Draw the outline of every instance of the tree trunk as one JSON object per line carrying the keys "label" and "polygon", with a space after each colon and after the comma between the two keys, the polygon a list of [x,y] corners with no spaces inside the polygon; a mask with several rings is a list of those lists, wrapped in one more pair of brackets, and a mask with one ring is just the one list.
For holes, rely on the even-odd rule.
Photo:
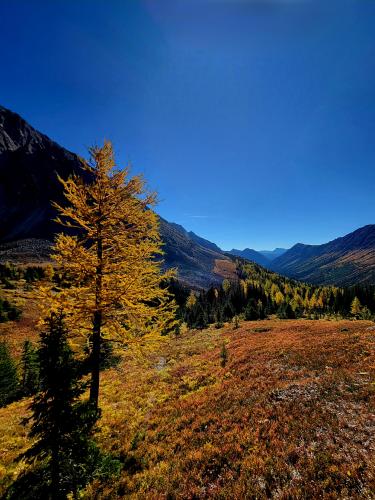
{"label": "tree trunk", "polygon": [[58,448],[56,444],[52,447],[51,462],[51,492],[50,490],[52,500],[60,498],[60,482],[59,461],[59,457]]}
{"label": "tree trunk", "polygon": [[93,404],[96,410],[98,409],[99,390],[100,376],[100,361],[101,339],[101,330],[102,316],[100,311],[96,311],[94,315],[93,330],[92,344],[91,363],[91,375],[90,396],[90,400]]}
{"label": "tree trunk", "polygon": [[99,223],[98,231],[97,250],[96,288],[95,309],[93,320],[92,350],[91,357],[91,376],[90,397],[90,401],[94,406],[95,410],[99,410],[98,409],[100,374],[100,362],[101,340],[102,314],[101,308],[102,294],[103,257],[103,245],[101,235],[101,227]]}

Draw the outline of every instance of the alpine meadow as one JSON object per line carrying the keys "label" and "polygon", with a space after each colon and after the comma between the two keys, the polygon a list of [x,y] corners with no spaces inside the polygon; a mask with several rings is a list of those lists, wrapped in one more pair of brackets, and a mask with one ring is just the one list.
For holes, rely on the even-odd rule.
{"label": "alpine meadow", "polygon": [[375,499],[375,148],[371,132],[375,122],[374,3],[345,0],[154,0],[0,1],[2,64],[0,121],[0,497],[5,500],[204,499]]}

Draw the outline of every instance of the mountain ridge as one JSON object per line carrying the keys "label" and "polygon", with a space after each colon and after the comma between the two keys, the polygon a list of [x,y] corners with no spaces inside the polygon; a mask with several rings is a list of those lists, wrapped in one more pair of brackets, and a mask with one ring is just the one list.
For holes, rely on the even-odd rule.
{"label": "mountain ridge", "polygon": [[269,267],[271,260],[266,257],[259,252],[250,248],[246,248],[243,250],[233,249],[226,253],[252,261],[264,267]]}
{"label": "mountain ridge", "polygon": [[79,156],[67,150],[35,129],[19,115],[0,105],[0,241],[4,242],[24,238],[44,238],[56,229],[56,224],[52,221],[54,214],[50,200],[63,201],[61,185],[56,175],[66,173],[66,166],[69,165],[69,173],[83,173]]}
{"label": "mountain ridge", "polygon": [[368,224],[352,232],[320,245],[307,245],[299,242],[271,263],[272,270],[293,278],[317,284],[332,284],[343,286],[360,283],[365,284],[375,284],[375,224]]}
{"label": "mountain ridge", "polygon": [[261,250],[257,252],[267,257],[269,260],[273,260],[278,257],[285,253],[287,250],[288,249],[277,247],[275,249],[271,250]]}

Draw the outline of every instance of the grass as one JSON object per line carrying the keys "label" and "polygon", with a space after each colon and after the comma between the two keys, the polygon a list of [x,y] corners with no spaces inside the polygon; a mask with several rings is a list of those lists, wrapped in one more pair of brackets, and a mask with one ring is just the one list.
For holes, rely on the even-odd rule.
{"label": "grass", "polygon": [[[121,351],[121,362],[115,367],[102,372],[101,404],[103,413],[97,438],[103,448],[121,459],[123,466],[121,476],[103,485],[96,479],[85,493],[86,498],[133,498],[138,499],[184,498],[375,498],[374,465],[375,436],[374,405],[374,353],[375,331],[368,329],[372,323],[361,321],[338,321],[276,320],[243,322],[237,330],[230,327],[188,332],[160,347],[159,352],[134,359],[127,351]],[[0,477],[5,487],[23,466],[15,463],[15,457],[27,447],[26,431],[19,423],[27,411],[27,399],[0,409]],[[17,328],[8,328],[5,335],[14,337],[13,346],[18,353],[18,344],[32,328],[32,306]],[[224,341],[228,352],[228,363],[222,368],[220,354]]]}

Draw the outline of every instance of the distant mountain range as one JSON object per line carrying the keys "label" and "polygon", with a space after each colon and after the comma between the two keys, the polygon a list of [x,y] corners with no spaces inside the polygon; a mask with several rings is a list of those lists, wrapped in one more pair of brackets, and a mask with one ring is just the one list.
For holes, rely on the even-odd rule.
{"label": "distant mountain range", "polygon": [[272,250],[266,250],[258,251],[249,248],[245,248],[244,250],[233,249],[228,252],[230,254],[236,256],[255,262],[260,265],[266,267],[271,267],[271,263],[272,261],[286,252],[286,249],[278,248]]}
{"label": "distant mountain range", "polygon": [[288,249],[280,248],[275,248],[275,249],[271,251],[269,250],[262,250],[258,252],[270,260],[272,261],[278,257],[284,254],[287,250]]}
{"label": "distant mountain range", "polygon": [[271,263],[271,260],[269,259],[261,253],[249,248],[245,248],[244,250],[233,249],[228,252],[230,254],[236,256],[255,262],[260,265],[265,267],[269,267]]}
{"label": "distant mountain range", "polygon": [[[51,200],[62,201],[62,190],[56,174],[66,179],[73,172],[83,174],[79,158],[36,130],[17,114],[0,106],[0,260],[37,261],[48,257],[50,243],[54,233],[61,229],[52,221],[55,214],[51,206]],[[221,282],[224,277],[236,278],[235,256],[247,259],[267,268],[290,277],[315,284],[335,284],[340,286],[361,283],[375,283],[375,225],[369,225],[322,245],[305,245],[300,243],[287,250],[280,248],[270,251],[256,251],[251,249],[223,251],[215,244],[178,225],[160,218],[160,231],[165,244],[165,267],[178,267],[179,278],[191,286],[198,288]]]}
{"label": "distant mountain range", "polygon": [[307,245],[299,243],[295,245],[271,263],[271,269],[277,272],[296,279],[316,284],[334,284],[340,286],[350,285],[359,283],[366,284],[375,284],[375,225],[367,225],[349,234],[322,245]]}

